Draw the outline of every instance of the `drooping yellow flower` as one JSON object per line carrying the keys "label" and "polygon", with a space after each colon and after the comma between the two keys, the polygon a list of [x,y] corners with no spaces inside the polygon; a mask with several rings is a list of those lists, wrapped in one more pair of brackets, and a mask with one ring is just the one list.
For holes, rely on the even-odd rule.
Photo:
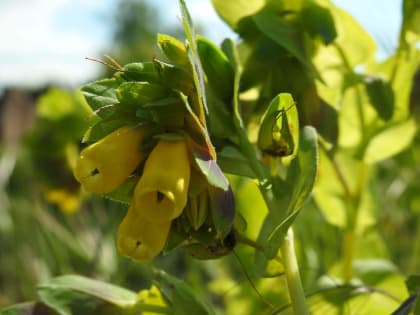
{"label": "drooping yellow flower", "polygon": [[159,222],[171,221],[180,215],[186,205],[190,178],[190,164],[187,144],[183,141],[171,141],[161,140],[152,151],[146,161],[143,173],[135,189],[134,196],[136,208],[140,215],[149,219],[150,221]]}
{"label": "drooping yellow flower", "polygon": [[159,254],[162,250],[165,244],[169,231],[171,225],[171,221],[155,222],[150,221],[147,217],[141,216],[135,208],[135,203],[132,203],[129,208],[127,213],[119,227],[118,234],[117,246],[121,254],[132,258],[138,261],[143,262],[150,260]]}
{"label": "drooping yellow flower", "polygon": [[102,139],[86,148],[81,152],[80,156],[75,165],[74,174],[76,178],[81,184],[86,191],[99,194],[103,194],[111,192],[124,182],[127,178],[136,168],[145,157],[140,150],[140,146],[144,133],[144,129],[130,126],[125,126],[111,133]]}

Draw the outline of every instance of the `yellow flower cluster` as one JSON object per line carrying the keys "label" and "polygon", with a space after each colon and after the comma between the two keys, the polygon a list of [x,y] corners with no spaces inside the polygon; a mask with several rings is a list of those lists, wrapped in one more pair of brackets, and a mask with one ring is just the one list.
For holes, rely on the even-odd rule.
{"label": "yellow flower cluster", "polygon": [[148,156],[141,152],[140,147],[145,131],[142,127],[122,127],[82,151],[75,167],[75,176],[86,191],[101,194],[109,193],[114,190],[126,180],[135,170],[141,162],[145,161],[143,172],[135,188],[133,197],[127,214],[119,227],[117,244],[121,253],[139,261],[147,261],[159,254],[165,245],[172,221],[181,215],[187,203],[191,169],[188,147],[184,140],[160,140]]}

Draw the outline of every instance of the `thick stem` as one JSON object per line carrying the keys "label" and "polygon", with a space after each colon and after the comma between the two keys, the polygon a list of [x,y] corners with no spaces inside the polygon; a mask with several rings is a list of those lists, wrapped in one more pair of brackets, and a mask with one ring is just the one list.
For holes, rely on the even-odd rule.
{"label": "thick stem", "polygon": [[353,274],[353,265],[355,245],[356,236],[354,231],[350,230],[346,230],[348,231],[344,231],[343,240],[343,251],[342,256],[343,254],[342,274],[344,282],[345,283],[349,283],[352,278]]}
{"label": "thick stem", "polygon": [[302,286],[294,247],[294,240],[293,231],[290,227],[287,233],[280,248],[283,260],[288,289],[292,307],[295,315],[310,315],[309,310],[306,301],[304,291]]}

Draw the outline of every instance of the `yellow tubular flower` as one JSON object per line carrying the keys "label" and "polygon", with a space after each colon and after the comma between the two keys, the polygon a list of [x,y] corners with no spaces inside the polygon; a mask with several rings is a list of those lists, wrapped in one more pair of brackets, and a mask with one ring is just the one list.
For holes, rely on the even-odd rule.
{"label": "yellow tubular flower", "polygon": [[190,178],[190,164],[187,144],[183,141],[169,141],[161,140],[152,151],[146,161],[143,173],[134,191],[134,198],[137,206],[136,209],[142,217],[147,217],[150,221],[159,222],[171,221],[181,214],[187,202],[187,196]]}
{"label": "yellow tubular flower", "polygon": [[140,150],[140,146],[144,133],[144,129],[130,126],[125,126],[111,133],[102,139],[86,148],[82,151],[79,158],[76,162],[74,173],[75,177],[86,191],[99,194],[103,194],[111,192],[123,183],[145,157]]}
{"label": "yellow tubular flower", "polygon": [[117,246],[121,254],[128,256],[140,262],[144,262],[150,260],[159,254],[164,247],[171,225],[171,221],[153,222],[147,218],[138,214],[133,203],[129,208],[127,213],[119,227],[118,234]]}

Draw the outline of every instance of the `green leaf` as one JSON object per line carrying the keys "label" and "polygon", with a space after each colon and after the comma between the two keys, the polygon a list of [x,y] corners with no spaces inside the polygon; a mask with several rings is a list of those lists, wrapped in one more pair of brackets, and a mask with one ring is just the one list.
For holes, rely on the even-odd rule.
{"label": "green leaf", "polygon": [[184,0],[179,0],[180,7],[181,11],[183,24],[187,39],[187,50],[188,56],[192,69],[193,77],[197,95],[199,106],[197,113],[199,118],[202,124],[204,121],[204,112],[208,113],[208,109],[206,101],[205,88],[204,79],[204,75],[197,47],[194,29],[191,17]]}
{"label": "green leaf", "polygon": [[191,314],[210,315],[215,313],[206,305],[202,301],[203,299],[196,294],[195,290],[188,286],[185,282],[174,277],[168,274],[163,271],[155,271],[156,280],[156,284],[167,299],[171,302],[172,306],[173,315],[193,315]]}
{"label": "green leaf", "polygon": [[68,275],[55,278],[46,283],[39,285],[37,290],[40,300],[48,306],[55,310],[59,315],[89,315],[98,312],[102,314],[124,314],[136,304],[137,294],[131,291],[100,281],[73,275]]}
{"label": "green leaf", "polygon": [[399,123],[387,125],[385,129],[373,136],[370,140],[363,157],[364,161],[368,163],[374,163],[390,157],[402,151],[410,145],[416,133],[417,127],[414,119],[410,119]]}
{"label": "green leaf", "polygon": [[217,161],[223,171],[223,172],[236,175],[243,176],[251,178],[255,178],[254,172],[250,166],[247,159],[245,157],[239,150],[232,146],[224,146],[221,151],[217,155],[218,159]]}
{"label": "green leaf", "polygon": [[100,108],[106,106],[112,105],[118,103],[118,100],[115,94],[115,90],[119,85],[116,79],[107,79],[99,80],[85,85],[80,89],[90,107],[95,111]]}
{"label": "green leaf", "polygon": [[218,188],[210,186],[209,188],[210,206],[213,222],[217,233],[217,237],[224,239],[228,233],[232,231],[234,221],[235,217],[235,203],[233,193],[231,189],[225,190]]}
{"label": "green leaf", "polygon": [[28,303],[24,303],[16,304],[0,310],[0,314],[3,315],[57,315],[57,313],[50,309],[48,307],[41,303],[37,302],[26,302]]}
{"label": "green leaf", "polygon": [[[344,61],[352,71],[358,64],[365,64],[374,59],[376,50],[376,45],[371,35],[359,24],[355,18],[345,11],[336,7],[332,7],[331,12],[333,15],[335,24],[338,31],[338,35],[334,45],[330,47],[330,51],[339,50],[339,55],[345,58]],[[332,53],[336,55],[336,52]]]}
{"label": "green leaf", "polygon": [[373,77],[366,77],[365,79],[366,89],[371,103],[376,111],[379,117],[386,121],[392,118],[394,109],[394,93],[390,84],[382,79]]}
{"label": "green leaf", "polygon": [[253,18],[257,26],[261,31],[264,34],[286,50],[303,64],[312,76],[319,76],[316,70],[306,52],[303,39],[302,33],[299,28],[299,24],[291,20],[286,20],[279,14],[270,10],[263,10],[254,16]]}
{"label": "green leaf", "polygon": [[124,65],[121,71],[115,74],[116,77],[120,76],[126,81],[146,81],[151,83],[155,83],[159,82],[159,75],[156,69],[155,62],[134,62],[136,63],[131,63]]}
{"label": "green leaf", "polygon": [[409,292],[412,293],[420,291],[420,274],[415,274],[409,276],[406,281],[406,285]]}
{"label": "green leaf", "polygon": [[187,64],[189,61],[185,45],[174,37],[164,34],[158,34],[157,39],[158,44],[161,49],[164,53],[167,58],[172,62],[178,64]]}
{"label": "green leaf", "polygon": [[417,35],[416,41],[418,42],[420,38],[420,4],[418,0],[403,0],[403,20],[401,32],[403,36],[404,40],[408,41],[412,40],[409,33],[411,32]]}
{"label": "green leaf", "polygon": [[139,107],[149,102],[155,101],[162,98],[166,98],[169,92],[166,88],[158,84],[151,83],[145,82],[125,82],[120,85],[115,91],[117,97],[121,104],[125,106],[132,106]]}
{"label": "green leaf", "polygon": [[198,51],[203,69],[207,77],[208,82],[211,87],[213,92],[221,99],[230,101],[233,94],[233,88],[234,74],[233,69],[228,59],[222,50],[209,40],[208,40],[203,37],[199,36],[196,38]]}
{"label": "green leaf", "polygon": [[140,178],[136,176],[132,176],[129,178],[123,183],[113,191],[109,193],[104,195],[106,198],[126,204],[130,204],[132,202],[133,194],[136,185],[139,179]]}
{"label": "green leaf", "polygon": [[237,31],[240,21],[246,17],[253,15],[265,6],[265,0],[237,0],[233,1],[217,0],[212,0],[213,5],[219,15],[233,30]]}
{"label": "green leaf", "polygon": [[221,189],[225,191],[229,189],[229,183],[228,181],[215,160],[211,157],[209,153],[201,147],[196,144],[192,142],[190,145],[196,165],[204,176],[207,178],[209,184],[213,186]]}
{"label": "green leaf", "polygon": [[311,2],[307,2],[300,13],[300,17],[304,25],[306,31],[314,37],[317,36],[321,37],[325,45],[327,45],[333,42],[337,36],[337,34],[333,18],[331,13],[329,9],[320,6],[315,3]]}

